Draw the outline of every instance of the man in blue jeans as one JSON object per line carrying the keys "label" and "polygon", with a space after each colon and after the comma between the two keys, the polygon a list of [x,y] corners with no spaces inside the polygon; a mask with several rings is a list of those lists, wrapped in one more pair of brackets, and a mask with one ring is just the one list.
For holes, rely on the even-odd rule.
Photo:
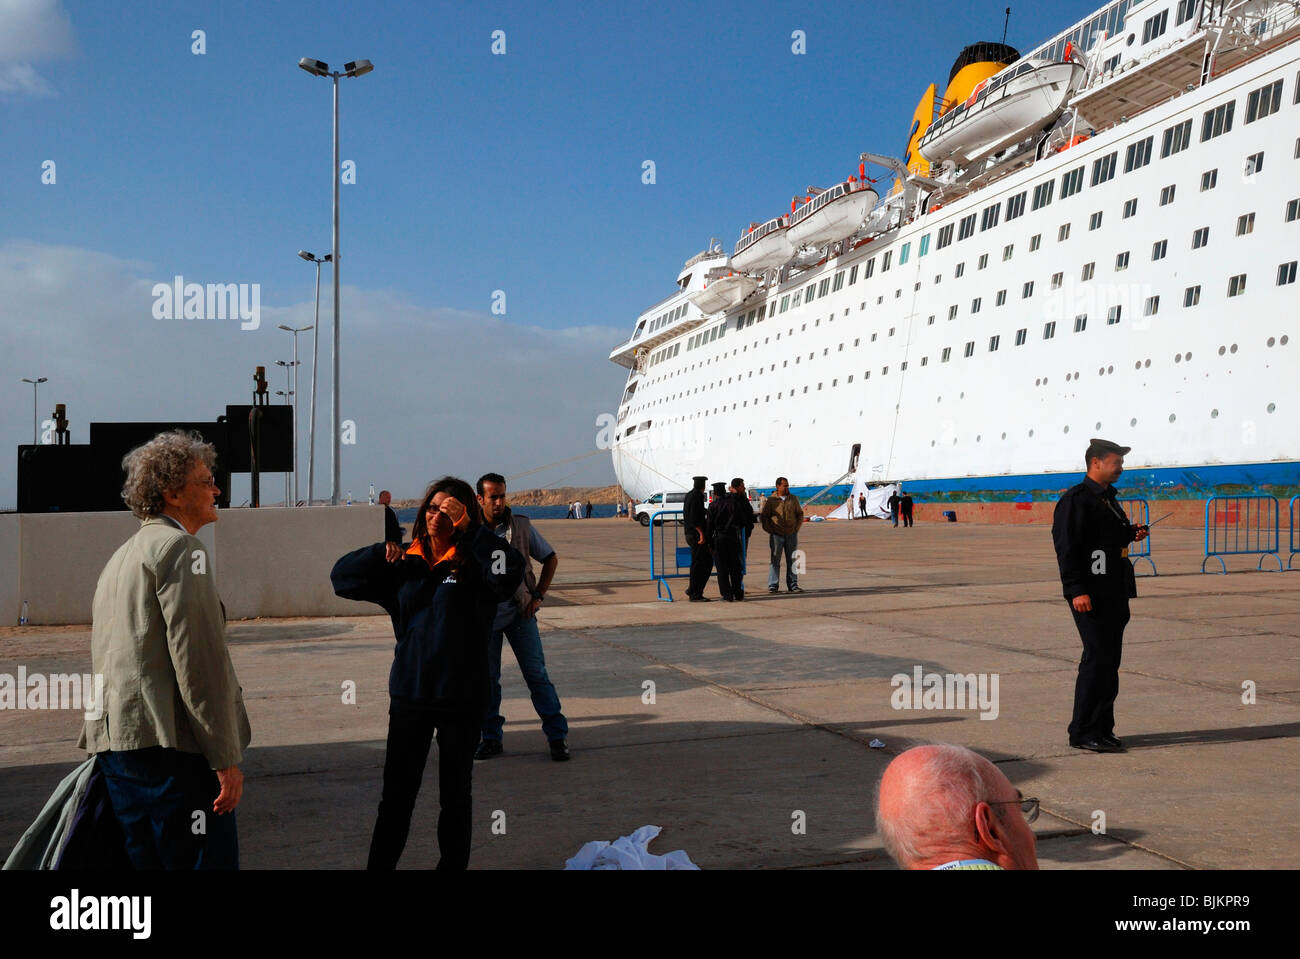
{"label": "man in blue jeans", "polygon": [[[477,761],[489,759],[502,754],[504,717],[500,713],[502,694],[500,679],[503,638],[508,639],[529,690],[533,706],[540,718],[553,761],[566,761],[571,757],[566,742],[568,728],[557,693],[547,674],[536,617],[558,565],[558,557],[553,549],[524,516],[514,514],[506,503],[506,481],[500,474],[487,473],[477,481],[476,490],[485,525],[525,557],[525,579],[515,596],[498,607],[489,644],[490,699],[481,730],[482,737],[474,756]],[[541,578],[535,578],[532,567],[533,559],[542,563]]]}
{"label": "man in blue jeans", "polygon": [[773,594],[778,593],[781,557],[785,556],[787,591],[791,593],[803,592],[798,582],[796,557],[798,532],[805,517],[797,497],[791,494],[787,477],[777,477],[774,493],[768,498],[761,509],[759,520],[763,530],[769,534],[771,561],[768,582],[768,591]]}

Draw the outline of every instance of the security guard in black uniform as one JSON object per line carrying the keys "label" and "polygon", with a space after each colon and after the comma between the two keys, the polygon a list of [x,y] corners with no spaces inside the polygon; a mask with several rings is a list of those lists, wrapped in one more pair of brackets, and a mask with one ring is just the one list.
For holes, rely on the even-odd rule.
{"label": "security guard in black uniform", "polygon": [[703,476],[695,476],[693,480],[693,489],[687,493],[683,505],[683,522],[686,540],[691,549],[691,564],[687,595],[692,602],[709,602],[703,595],[703,589],[707,584],[713,569],[713,556],[707,533],[707,522],[704,490],[707,478]]}
{"label": "security guard in black uniform", "polygon": [[1117,694],[1123,632],[1130,617],[1129,599],[1136,596],[1135,576],[1126,552],[1129,544],[1144,539],[1149,527],[1132,525],[1118,502],[1113,484],[1123,472],[1123,457],[1132,448],[1093,438],[1085,454],[1087,478],[1064,493],[1055,508],[1052,531],[1063,588],[1084,646],[1075,687],[1073,717],[1068,729],[1070,746],[1100,752],[1122,752],[1124,744],[1114,736],[1114,704]]}

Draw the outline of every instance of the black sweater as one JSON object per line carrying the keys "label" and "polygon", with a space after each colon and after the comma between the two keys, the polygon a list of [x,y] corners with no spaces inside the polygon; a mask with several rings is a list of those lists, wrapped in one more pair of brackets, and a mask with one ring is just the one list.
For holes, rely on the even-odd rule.
{"label": "black sweater", "polygon": [[457,559],[436,564],[432,569],[421,556],[403,556],[396,564],[385,561],[385,544],[381,543],[359,549],[339,559],[330,574],[335,592],[341,597],[376,603],[391,615],[397,643],[389,680],[389,696],[412,706],[477,713],[485,707],[489,681],[487,645],[497,604],[512,597],[523,577],[523,559],[519,552],[481,525],[468,530],[457,544]]}

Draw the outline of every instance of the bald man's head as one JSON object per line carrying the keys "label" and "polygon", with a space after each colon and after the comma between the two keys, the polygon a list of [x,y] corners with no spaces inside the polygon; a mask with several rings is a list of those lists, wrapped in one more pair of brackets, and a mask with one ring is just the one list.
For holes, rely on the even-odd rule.
{"label": "bald man's head", "polygon": [[967,748],[950,745],[931,745],[912,748],[896,757],[884,771],[877,793],[876,823],[887,851],[903,869],[926,869],[959,859],[986,859],[1004,868],[1037,869],[1035,837],[1017,804],[1019,792],[995,765]]}

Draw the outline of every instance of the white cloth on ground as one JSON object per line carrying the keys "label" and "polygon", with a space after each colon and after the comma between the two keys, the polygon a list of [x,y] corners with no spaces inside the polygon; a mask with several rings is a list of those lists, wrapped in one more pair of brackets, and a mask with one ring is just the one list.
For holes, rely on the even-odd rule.
{"label": "white cloth on ground", "polygon": [[622,836],[613,842],[597,841],[586,843],[575,856],[566,861],[565,870],[700,870],[682,849],[661,856],[648,852],[646,847],[661,831],[661,826],[647,825],[641,827],[628,836]]}

